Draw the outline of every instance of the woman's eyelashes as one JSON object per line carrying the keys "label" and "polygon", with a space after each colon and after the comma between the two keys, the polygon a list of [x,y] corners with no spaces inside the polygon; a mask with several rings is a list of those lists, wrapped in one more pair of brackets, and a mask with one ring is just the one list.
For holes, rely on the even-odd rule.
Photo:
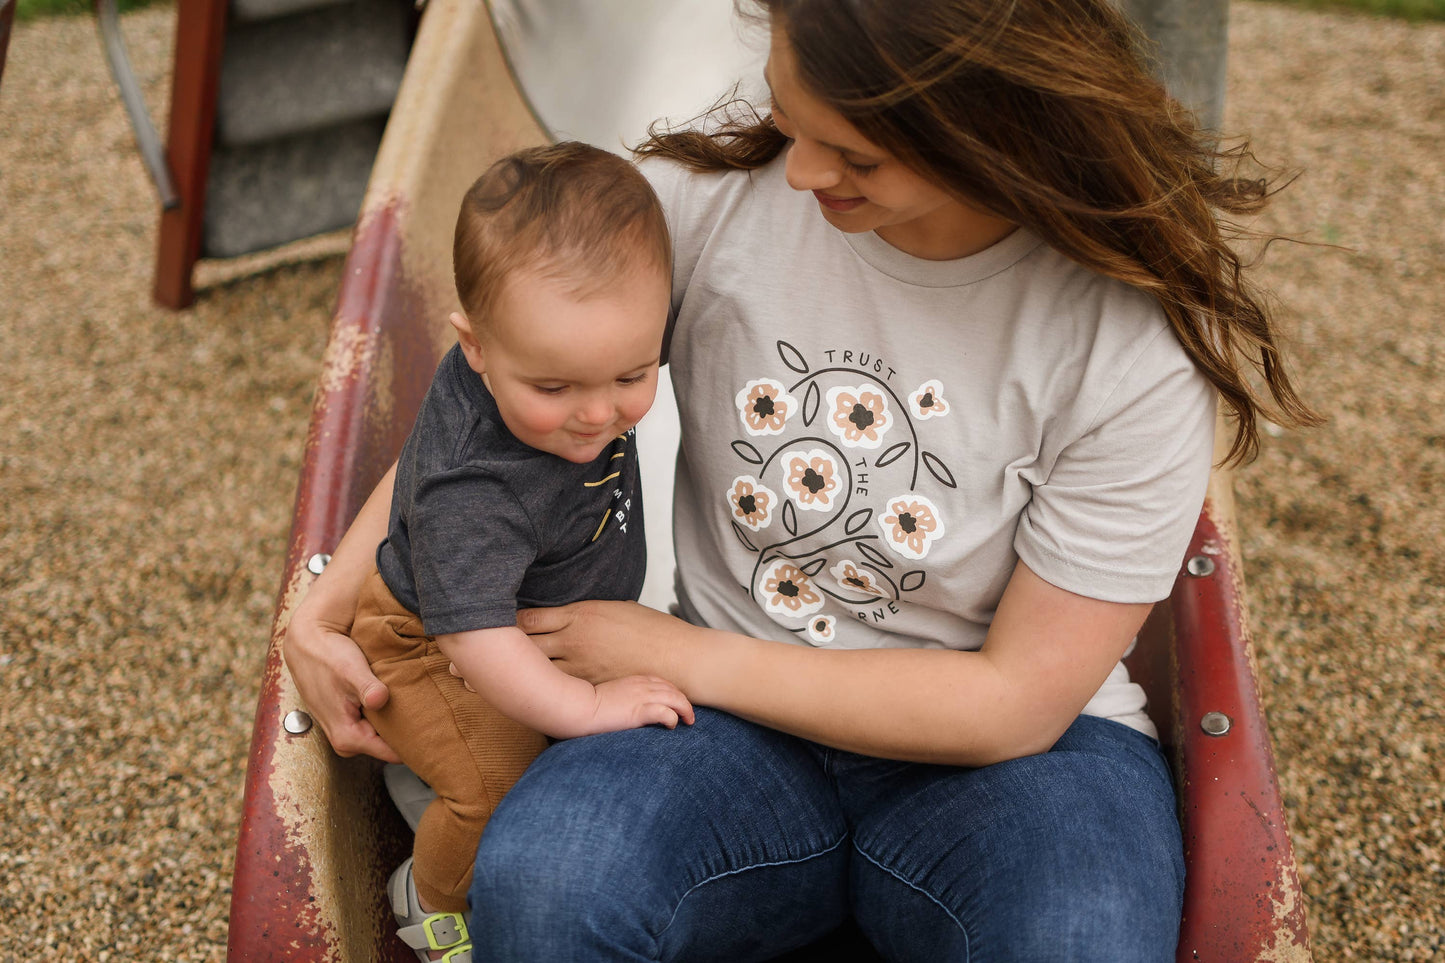
{"label": "woman's eyelashes", "polygon": [[770,115],[774,125],[778,130],[786,136],[791,138],[793,136],[791,132],[791,125],[786,115],[782,110],[775,99],[770,98],[769,103]]}
{"label": "woman's eyelashes", "polygon": [[[860,163],[852,161],[840,149],[834,148],[838,153],[842,166],[851,175],[859,177],[866,177],[877,171],[881,163]],[[796,140],[796,135],[789,120],[778,104],[775,98],[770,97],[769,105],[773,122],[778,131],[790,139]]]}

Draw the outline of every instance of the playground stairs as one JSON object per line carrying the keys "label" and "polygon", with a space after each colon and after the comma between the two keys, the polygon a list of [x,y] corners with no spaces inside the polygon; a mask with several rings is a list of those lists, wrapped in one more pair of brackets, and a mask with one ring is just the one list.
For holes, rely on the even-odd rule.
{"label": "playground stairs", "polygon": [[419,14],[409,0],[179,0],[173,105],[167,152],[182,195],[181,211],[162,215],[161,248],[157,263],[156,298],[169,306],[182,307],[191,300],[190,277],[196,258],[233,258],[350,225],[356,219],[378,147],[409,56]]}

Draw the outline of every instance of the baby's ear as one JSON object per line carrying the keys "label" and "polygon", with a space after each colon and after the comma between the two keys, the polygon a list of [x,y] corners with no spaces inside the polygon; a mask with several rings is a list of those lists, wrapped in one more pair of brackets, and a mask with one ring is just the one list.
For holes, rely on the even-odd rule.
{"label": "baby's ear", "polygon": [[484,353],[479,340],[476,336],[467,318],[459,312],[452,312],[447,319],[456,331],[461,349],[470,367],[479,375],[485,373]]}

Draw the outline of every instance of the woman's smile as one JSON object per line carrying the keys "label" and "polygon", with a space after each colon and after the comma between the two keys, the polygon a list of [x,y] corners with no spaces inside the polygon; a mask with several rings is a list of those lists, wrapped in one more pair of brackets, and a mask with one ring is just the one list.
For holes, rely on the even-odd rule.
{"label": "woman's smile", "polygon": [[852,210],[866,202],[866,198],[861,196],[849,197],[838,197],[819,190],[811,191],[820,204],[829,210],[842,213]]}

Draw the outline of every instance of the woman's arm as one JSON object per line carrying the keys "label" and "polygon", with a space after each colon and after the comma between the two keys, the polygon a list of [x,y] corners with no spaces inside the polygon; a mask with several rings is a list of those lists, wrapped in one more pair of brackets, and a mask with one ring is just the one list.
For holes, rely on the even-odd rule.
{"label": "woman's arm", "polygon": [[1152,605],[1104,602],[1079,596],[1049,584],[1019,562],[1006,589],[983,647],[976,652],[929,649],[828,650],[768,641],[697,627],[628,603],[598,603],[522,613],[518,624],[567,670],[593,681],[629,674],[655,674],[675,682],[694,704],[711,705],[769,726],[845,750],[912,761],[977,766],[1048,750],[1094,695],[1141,626]]}
{"label": "woman's arm", "polygon": [[374,489],[332,555],[332,559],[292,614],[283,642],[284,660],[308,709],[325,732],[334,750],[341,756],[364,754],[389,762],[401,761],[361,713],[362,705],[373,710],[385,705],[389,695],[385,686],[372,673],[364,656],[349,635],[362,585],[373,566],[377,547],[386,536],[396,465],[392,466]]}

